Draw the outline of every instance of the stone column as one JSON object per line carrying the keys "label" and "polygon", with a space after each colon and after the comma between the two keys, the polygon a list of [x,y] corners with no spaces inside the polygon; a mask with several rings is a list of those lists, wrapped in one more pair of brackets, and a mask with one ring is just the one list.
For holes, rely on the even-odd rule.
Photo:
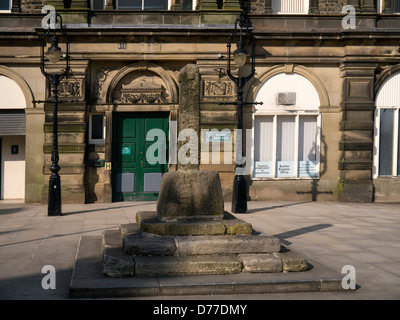
{"label": "stone column", "polygon": [[198,10],[211,10],[218,9],[217,2],[216,0],[199,0],[198,4],[196,8]]}
{"label": "stone column", "polygon": [[384,6],[383,5],[384,9],[383,7],[383,13],[389,14],[392,13],[391,0],[384,0],[383,4]]}
{"label": "stone column", "polygon": [[376,65],[372,63],[350,62],[343,62],[340,68],[344,79],[343,84],[343,96],[341,106],[341,119],[340,128],[342,135],[339,147],[341,154],[339,161],[340,179],[338,188],[339,194],[339,200],[353,202],[372,202],[373,196],[372,170],[373,146],[374,116],[375,103],[374,102],[374,84]]}
{"label": "stone column", "polygon": [[265,4],[264,9],[265,7],[265,13],[269,14],[272,13],[272,0],[265,0]]}
{"label": "stone column", "polygon": [[364,0],[363,5],[363,12],[368,13],[368,12],[375,13],[377,12],[377,9],[375,7],[375,1],[373,0]]}
{"label": "stone column", "polygon": [[180,10],[184,9],[182,7],[182,0],[171,0],[171,10]]}
{"label": "stone column", "polygon": [[359,0],[347,0],[347,4],[350,5],[354,6],[354,7],[356,11],[356,12],[360,12],[360,9]]}
{"label": "stone column", "polygon": [[223,0],[223,4],[222,9],[226,10],[239,9],[240,9],[240,5],[238,0]]}
{"label": "stone column", "polygon": [[16,13],[22,12],[21,11],[21,1],[19,0],[13,0],[12,3],[11,12]]}
{"label": "stone column", "polygon": [[[186,147],[190,147],[190,156],[195,156],[198,164],[194,163],[182,164],[179,158],[179,152],[178,155],[178,170],[198,170],[200,161],[200,78],[198,65],[188,64],[180,70],[179,79],[180,84],[179,101],[178,130],[178,138],[180,132],[185,129],[190,129],[192,133],[196,135],[195,137],[188,137],[186,142],[178,142],[178,151],[185,143]],[[193,140],[197,137],[197,141]]]}
{"label": "stone column", "polygon": [[318,14],[319,12],[319,1],[317,0],[310,0],[309,3],[309,13],[312,14]]}
{"label": "stone column", "polygon": [[105,10],[113,10],[114,8],[114,1],[112,0],[105,0]]}

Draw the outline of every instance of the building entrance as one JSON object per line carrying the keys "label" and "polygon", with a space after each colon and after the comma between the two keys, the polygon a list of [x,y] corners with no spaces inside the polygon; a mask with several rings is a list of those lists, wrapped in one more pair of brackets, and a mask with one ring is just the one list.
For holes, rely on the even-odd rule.
{"label": "building entrance", "polygon": [[169,112],[143,113],[137,113],[117,112],[113,116],[112,170],[112,179],[113,201],[152,200],[157,200],[160,188],[162,174],[168,171],[168,128]]}

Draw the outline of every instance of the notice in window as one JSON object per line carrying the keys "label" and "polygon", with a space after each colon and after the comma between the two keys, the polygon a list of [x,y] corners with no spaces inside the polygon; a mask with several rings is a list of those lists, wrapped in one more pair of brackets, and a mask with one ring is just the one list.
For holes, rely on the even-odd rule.
{"label": "notice in window", "polygon": [[272,162],[270,161],[256,161],[254,167],[254,177],[272,177]]}
{"label": "notice in window", "polygon": [[294,162],[292,161],[278,161],[277,164],[277,177],[293,177],[294,175]]}
{"label": "notice in window", "polygon": [[298,171],[299,177],[317,177],[316,166],[316,161],[299,161],[299,166]]}

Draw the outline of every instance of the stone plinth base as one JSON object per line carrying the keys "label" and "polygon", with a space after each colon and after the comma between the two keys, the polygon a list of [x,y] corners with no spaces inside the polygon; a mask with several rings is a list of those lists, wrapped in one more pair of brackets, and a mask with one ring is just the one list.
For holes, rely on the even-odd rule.
{"label": "stone plinth base", "polygon": [[[110,277],[123,277],[132,276],[139,277],[205,275],[214,275],[248,273],[261,273],[303,271],[309,267],[306,259],[282,247],[278,238],[271,236],[251,235],[251,226],[237,219],[225,219],[220,224],[226,232],[216,235],[211,235],[207,233],[202,235],[178,235],[173,233],[162,235],[147,232],[151,223],[142,217],[151,217],[156,220],[155,213],[143,212],[139,217],[140,224],[121,225],[119,230],[106,230],[102,236],[103,258],[103,273]],[[203,227],[199,227],[201,222],[187,222],[183,230],[207,230],[211,221],[205,221]],[[227,226],[229,220],[232,225],[241,226],[238,230],[249,228],[245,234],[226,234]],[[164,230],[177,230],[184,222],[176,222]],[[163,228],[154,228],[157,232]],[[154,224],[161,224],[157,219]]]}

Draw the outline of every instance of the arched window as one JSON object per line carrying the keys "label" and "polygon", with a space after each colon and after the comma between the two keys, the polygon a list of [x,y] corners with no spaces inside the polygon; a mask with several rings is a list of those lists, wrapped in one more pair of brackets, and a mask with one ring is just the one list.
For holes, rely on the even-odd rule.
{"label": "arched window", "polygon": [[261,86],[256,95],[255,100],[264,102],[260,108],[258,105],[253,115],[253,154],[254,158],[253,173],[253,178],[319,178],[320,148],[320,117],[319,110],[320,102],[318,93],[312,83],[304,77],[295,73],[281,73],[271,77]]}
{"label": "arched window", "polygon": [[381,86],[376,96],[375,111],[374,158],[373,174],[374,178],[381,176],[400,176],[400,158],[399,154],[400,146],[399,131],[400,87],[400,73],[397,73],[386,79]]}

